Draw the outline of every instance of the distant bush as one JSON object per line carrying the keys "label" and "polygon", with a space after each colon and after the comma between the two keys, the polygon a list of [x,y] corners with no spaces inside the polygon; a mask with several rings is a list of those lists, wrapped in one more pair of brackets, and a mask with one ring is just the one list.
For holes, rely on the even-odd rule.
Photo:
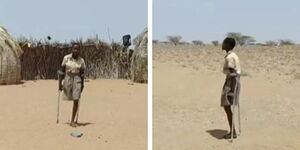
{"label": "distant bush", "polygon": [[285,39],[287,40],[279,40],[279,45],[281,46],[290,45],[294,45],[296,44],[291,41],[292,40]]}
{"label": "distant bush", "polygon": [[158,44],[160,42],[157,40],[153,40],[152,43],[154,44]]}
{"label": "distant bush", "polygon": [[178,44],[182,45],[189,45],[191,43],[184,41],[183,41]]}
{"label": "distant bush", "polygon": [[277,46],[278,44],[278,42],[274,41],[267,41],[265,42],[267,46]]}
{"label": "distant bush", "polygon": [[253,45],[256,40],[251,36],[245,35],[243,35],[239,32],[230,32],[226,34],[227,37],[231,37],[235,39],[237,43],[241,46],[248,45]]}
{"label": "distant bush", "polygon": [[162,44],[170,44],[170,42],[168,41],[160,41],[157,43]]}
{"label": "distant bush", "polygon": [[262,43],[255,43],[255,45],[260,46],[268,46],[266,44]]}
{"label": "distant bush", "polygon": [[176,45],[180,44],[180,39],[181,41],[182,37],[178,35],[174,36],[169,36],[167,37],[168,41],[176,46]]}
{"label": "distant bush", "polygon": [[194,40],[191,42],[195,45],[202,45],[200,46],[205,45],[203,41],[199,40]]}
{"label": "distant bush", "polygon": [[220,43],[216,40],[214,41],[212,41],[212,43],[214,46],[218,46],[219,44]]}

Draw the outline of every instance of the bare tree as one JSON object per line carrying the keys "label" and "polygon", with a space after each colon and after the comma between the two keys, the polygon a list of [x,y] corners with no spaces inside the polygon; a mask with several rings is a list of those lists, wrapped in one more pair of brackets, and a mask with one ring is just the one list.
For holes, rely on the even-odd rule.
{"label": "bare tree", "polygon": [[176,45],[180,44],[180,39],[181,41],[182,37],[178,35],[174,36],[169,36],[167,37],[168,41],[176,46]]}

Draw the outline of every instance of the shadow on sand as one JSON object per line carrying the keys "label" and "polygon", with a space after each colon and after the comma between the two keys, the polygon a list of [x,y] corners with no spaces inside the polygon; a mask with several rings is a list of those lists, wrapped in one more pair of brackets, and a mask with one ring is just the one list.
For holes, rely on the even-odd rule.
{"label": "shadow on sand", "polygon": [[[95,123],[85,122],[79,122],[75,125],[78,127],[82,126],[86,126],[94,124]],[[70,126],[70,122],[66,122],[68,123],[64,123]]]}
{"label": "shadow on sand", "polygon": [[22,84],[26,83],[23,81],[19,81],[21,82],[13,83],[0,83],[0,86],[4,86],[17,85],[21,85],[26,86]]}
{"label": "shadow on sand", "polygon": [[88,122],[82,123],[84,122],[80,123],[81,122],[77,123],[77,126],[83,126],[92,125],[93,123]]}
{"label": "shadow on sand", "polygon": [[211,136],[215,137],[215,138],[220,140],[224,138],[222,137],[228,133],[228,131],[226,130],[218,129],[215,129],[211,130],[207,130],[206,132],[210,134]]}

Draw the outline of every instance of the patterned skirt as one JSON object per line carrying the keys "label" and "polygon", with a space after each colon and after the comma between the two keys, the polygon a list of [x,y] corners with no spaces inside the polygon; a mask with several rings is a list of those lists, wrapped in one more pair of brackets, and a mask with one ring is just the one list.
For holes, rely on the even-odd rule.
{"label": "patterned skirt", "polygon": [[82,80],[79,74],[66,74],[64,79],[63,82],[64,99],[65,100],[69,100],[71,101],[75,100],[79,100],[81,95],[82,89]]}
{"label": "patterned skirt", "polygon": [[221,106],[225,106],[236,105],[239,103],[239,97],[241,85],[240,82],[240,77],[239,75],[237,76],[227,76],[222,90],[221,101]]}

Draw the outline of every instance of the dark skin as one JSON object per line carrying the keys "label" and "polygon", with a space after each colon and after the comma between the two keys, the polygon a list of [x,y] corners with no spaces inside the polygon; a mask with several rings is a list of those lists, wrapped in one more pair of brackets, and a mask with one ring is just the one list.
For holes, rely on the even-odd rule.
{"label": "dark skin", "polygon": [[[227,117],[230,130],[230,132],[226,135],[224,136],[227,137],[231,137],[232,129],[232,113],[231,106],[224,106],[224,109],[226,113]],[[226,52],[227,53],[233,49],[228,43],[223,43],[222,46],[222,50],[225,50]],[[235,74],[235,70],[232,68],[228,68],[228,69],[230,73],[231,74]],[[233,125],[233,134],[235,138],[236,136],[236,134],[235,125]],[[231,99],[232,102],[232,97],[228,97],[229,101]]]}
{"label": "dark skin", "polygon": [[[71,120],[70,126],[75,127],[76,127],[78,123],[77,120],[75,123],[75,117],[78,112],[78,104],[79,100],[73,100],[73,106]],[[74,45],[72,48],[72,58],[74,59],[78,59],[79,57],[80,48],[78,45]],[[80,70],[80,73],[82,88],[81,90],[83,90],[84,86],[84,75],[83,77],[84,71],[82,70]],[[62,83],[63,77],[60,77],[59,80],[59,90],[62,91],[63,89]],[[59,69],[63,72],[65,72],[66,67],[64,66],[63,66]]]}

